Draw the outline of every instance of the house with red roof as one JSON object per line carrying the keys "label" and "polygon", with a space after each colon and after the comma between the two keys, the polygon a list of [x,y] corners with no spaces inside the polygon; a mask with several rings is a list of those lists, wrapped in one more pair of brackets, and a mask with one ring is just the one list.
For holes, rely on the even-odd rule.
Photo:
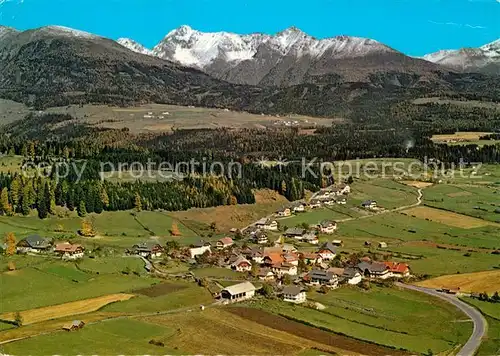
{"label": "house with red roof", "polygon": [[220,250],[227,248],[233,245],[234,243],[234,241],[229,237],[225,237],[220,239],[216,242],[216,248]]}
{"label": "house with red roof", "polygon": [[410,276],[410,270],[409,265],[405,263],[395,262],[387,261],[389,262],[383,262],[384,265],[388,268],[389,272],[391,275],[391,277],[398,278],[402,278]]}

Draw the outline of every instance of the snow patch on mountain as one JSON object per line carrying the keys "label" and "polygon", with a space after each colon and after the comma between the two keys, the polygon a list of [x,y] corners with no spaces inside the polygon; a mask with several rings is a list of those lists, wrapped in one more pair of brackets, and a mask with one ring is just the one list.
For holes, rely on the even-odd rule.
{"label": "snow patch on mountain", "polygon": [[127,38],[119,38],[116,42],[125,47],[135,52],[142,54],[148,55],[152,55],[152,51],[139,43],[131,39]]}
{"label": "snow patch on mountain", "polygon": [[51,26],[46,26],[39,29],[41,31],[46,32],[53,35],[67,36],[69,37],[90,38],[88,39],[102,38],[99,36],[83,31],[74,29],[67,27],[62,26],[50,25]]}
{"label": "snow patch on mountain", "polygon": [[282,56],[292,54],[299,57],[304,56],[320,57],[326,53],[336,58],[358,57],[378,52],[396,52],[385,45],[373,40],[362,38],[343,36],[319,40],[294,27],[289,28],[273,36],[262,34],[241,35],[225,32],[206,33],[195,30],[185,25],[168,33],[166,37],[153,49],[153,55],[178,62],[183,65],[203,68],[218,60],[235,63],[246,60],[251,60],[256,54],[261,46],[265,46]]}

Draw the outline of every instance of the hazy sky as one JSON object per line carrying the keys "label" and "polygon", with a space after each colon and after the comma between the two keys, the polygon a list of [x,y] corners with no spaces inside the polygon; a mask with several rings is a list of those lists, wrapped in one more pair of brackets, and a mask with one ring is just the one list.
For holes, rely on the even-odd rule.
{"label": "hazy sky", "polygon": [[291,26],[295,26],[315,37],[322,38],[344,34],[372,38],[411,55],[421,55],[441,49],[453,49],[463,47],[477,47],[500,38],[500,0],[310,0],[306,1],[282,0],[98,0],[0,0],[0,24],[22,29],[27,29],[51,24],[71,27],[112,38],[127,37],[134,39],[151,48],[172,29],[185,24],[202,31],[225,31],[241,33],[263,32],[272,34]]}

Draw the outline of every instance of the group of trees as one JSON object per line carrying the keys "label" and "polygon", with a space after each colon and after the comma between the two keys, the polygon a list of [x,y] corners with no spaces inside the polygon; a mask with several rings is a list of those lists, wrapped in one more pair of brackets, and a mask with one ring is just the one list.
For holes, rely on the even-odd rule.
{"label": "group of trees", "polygon": [[495,303],[500,303],[500,296],[498,291],[497,291],[490,297],[487,292],[480,293],[476,296],[473,296],[476,298],[482,301],[490,302]]}

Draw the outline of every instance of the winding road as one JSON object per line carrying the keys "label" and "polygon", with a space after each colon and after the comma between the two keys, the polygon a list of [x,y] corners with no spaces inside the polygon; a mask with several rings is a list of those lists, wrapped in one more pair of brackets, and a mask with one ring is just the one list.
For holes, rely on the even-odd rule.
{"label": "winding road", "polygon": [[455,306],[463,312],[473,321],[474,325],[473,332],[466,344],[461,349],[457,354],[457,356],[470,356],[475,354],[481,343],[482,339],[485,335],[487,331],[487,323],[484,317],[478,310],[463,302],[454,296],[438,292],[436,290],[427,288],[404,284],[399,282],[395,284],[399,287],[424,293],[442,299]]}

